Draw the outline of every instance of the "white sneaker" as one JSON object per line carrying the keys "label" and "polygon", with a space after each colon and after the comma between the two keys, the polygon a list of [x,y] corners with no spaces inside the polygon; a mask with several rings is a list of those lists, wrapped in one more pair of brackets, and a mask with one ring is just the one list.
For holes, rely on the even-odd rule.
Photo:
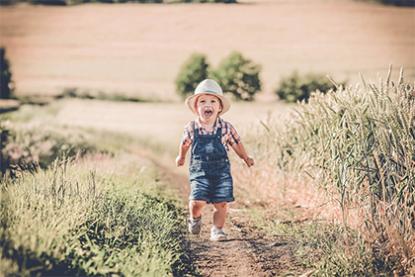
{"label": "white sneaker", "polygon": [[217,228],[216,226],[212,226],[211,231],[210,240],[213,241],[222,241],[227,239],[227,235],[226,234],[223,230],[222,228]]}
{"label": "white sneaker", "polygon": [[200,216],[199,218],[189,218],[188,221],[188,229],[190,233],[196,235],[200,233],[202,224],[202,220]]}

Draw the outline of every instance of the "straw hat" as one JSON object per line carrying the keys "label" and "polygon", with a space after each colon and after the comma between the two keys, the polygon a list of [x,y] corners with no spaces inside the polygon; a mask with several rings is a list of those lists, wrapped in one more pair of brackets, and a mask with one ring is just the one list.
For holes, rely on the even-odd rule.
{"label": "straw hat", "polygon": [[195,106],[198,96],[203,95],[212,95],[217,97],[221,100],[222,106],[222,110],[219,114],[223,114],[229,110],[230,106],[230,102],[223,94],[222,88],[221,88],[217,82],[211,79],[206,79],[201,82],[198,85],[195,90],[193,95],[190,96],[185,99],[185,103],[193,113],[197,114],[197,112]]}

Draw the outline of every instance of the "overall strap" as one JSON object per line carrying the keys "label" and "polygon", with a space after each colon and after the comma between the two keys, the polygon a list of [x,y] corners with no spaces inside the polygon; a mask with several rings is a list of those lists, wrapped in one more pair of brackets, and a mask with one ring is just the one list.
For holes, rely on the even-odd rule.
{"label": "overall strap", "polygon": [[222,136],[222,126],[223,128],[222,123],[220,120],[220,118],[218,118],[216,124],[218,124],[219,125],[216,131],[216,135],[220,140]]}
{"label": "overall strap", "polygon": [[194,139],[198,138],[199,134],[199,131],[197,127],[196,129],[196,121],[192,121],[191,126],[192,126],[193,134],[193,140],[196,140]]}
{"label": "overall strap", "polygon": [[222,136],[222,127],[219,127],[216,132],[216,135],[220,140]]}

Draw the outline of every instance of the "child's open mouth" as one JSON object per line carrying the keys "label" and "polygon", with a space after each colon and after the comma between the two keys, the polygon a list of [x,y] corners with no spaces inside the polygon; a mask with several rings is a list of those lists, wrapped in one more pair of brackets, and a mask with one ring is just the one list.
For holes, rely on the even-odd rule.
{"label": "child's open mouth", "polygon": [[213,110],[211,109],[205,109],[203,112],[204,117],[211,117],[213,114]]}

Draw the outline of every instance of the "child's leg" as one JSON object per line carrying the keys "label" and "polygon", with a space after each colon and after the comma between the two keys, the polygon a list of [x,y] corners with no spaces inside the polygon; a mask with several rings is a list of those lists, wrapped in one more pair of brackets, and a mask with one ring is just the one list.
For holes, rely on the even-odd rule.
{"label": "child's leg", "polygon": [[214,203],[215,213],[214,211],[213,220],[214,226],[215,226],[220,229],[224,227],[227,211],[227,206],[228,208],[227,202],[221,202],[219,203]]}
{"label": "child's leg", "polygon": [[202,210],[205,205],[206,205],[206,201],[196,200],[190,200],[189,203],[189,209],[191,218],[199,218],[202,214]]}

